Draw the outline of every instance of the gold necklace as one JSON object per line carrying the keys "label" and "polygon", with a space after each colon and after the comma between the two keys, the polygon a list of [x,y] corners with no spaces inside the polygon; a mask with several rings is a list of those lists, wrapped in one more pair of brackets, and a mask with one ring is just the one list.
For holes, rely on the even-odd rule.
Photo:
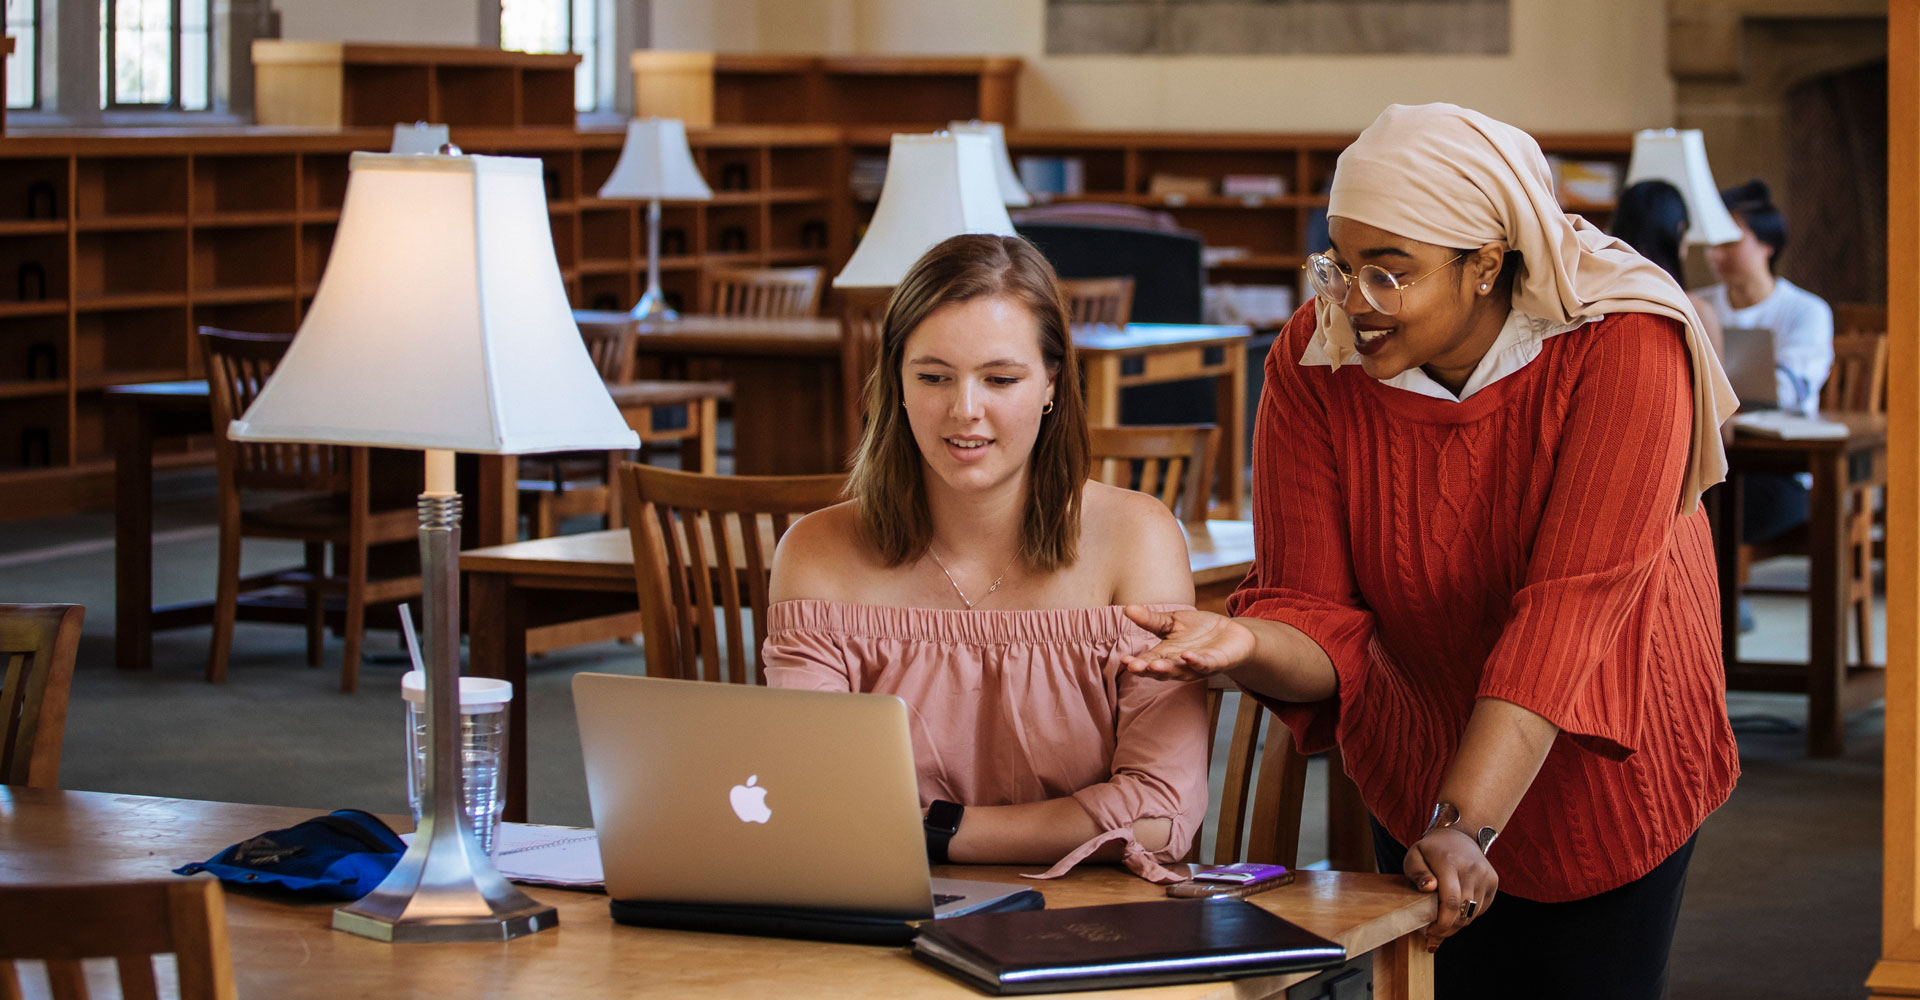
{"label": "gold necklace", "polygon": [[969,599],[935,551],[929,544],[928,553],[934,560],[937,566],[947,578],[950,585],[967,610],[972,610],[976,604],[987,599],[1000,587],[1006,574],[1013,564],[1014,560],[1010,560],[983,595],[977,601]]}

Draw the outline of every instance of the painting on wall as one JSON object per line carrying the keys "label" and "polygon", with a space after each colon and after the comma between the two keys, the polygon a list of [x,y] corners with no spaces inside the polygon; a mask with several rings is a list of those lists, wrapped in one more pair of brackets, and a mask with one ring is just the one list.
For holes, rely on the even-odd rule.
{"label": "painting on wall", "polygon": [[1509,51],[1509,0],[1047,0],[1046,50],[1049,54],[1166,55],[1305,54],[1434,54],[1503,55]]}

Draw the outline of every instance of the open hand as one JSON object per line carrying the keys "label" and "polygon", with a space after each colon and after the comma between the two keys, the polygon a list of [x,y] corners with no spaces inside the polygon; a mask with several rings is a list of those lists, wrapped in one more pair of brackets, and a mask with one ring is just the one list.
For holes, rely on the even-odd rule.
{"label": "open hand", "polygon": [[1433,830],[1414,844],[1406,853],[1404,870],[1416,889],[1439,894],[1438,916],[1425,932],[1428,952],[1436,951],[1441,942],[1459,931],[1492,906],[1500,878],[1472,837],[1462,830],[1446,827]]}
{"label": "open hand", "polygon": [[1227,617],[1197,610],[1155,611],[1136,605],[1123,608],[1128,618],[1144,629],[1160,637],[1160,643],[1136,656],[1123,657],[1122,663],[1130,672],[1163,679],[1196,679],[1233,669],[1246,661],[1255,651],[1255,637],[1246,627]]}

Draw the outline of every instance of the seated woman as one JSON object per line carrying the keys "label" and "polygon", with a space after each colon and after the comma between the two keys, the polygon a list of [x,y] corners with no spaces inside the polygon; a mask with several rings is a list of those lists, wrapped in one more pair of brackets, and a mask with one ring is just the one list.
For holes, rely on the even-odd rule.
{"label": "seated woman", "polygon": [[908,273],[887,307],[878,362],[866,385],[867,426],[844,503],[805,517],[787,532],[775,556],[762,667],[771,686],[893,694],[908,702],[931,860],[1001,864],[1055,862],[1050,878],[1086,858],[1117,860],[1154,882],[1179,880],[1162,866],[1183,857],[1206,812],[1207,717],[1201,683],[1164,684],[1123,670],[1123,658],[1144,651],[1155,639],[1125,618],[1123,604],[1190,608],[1194,595],[1182,531],[1167,509],[1150,496],[1089,481],[1088,433],[1063,296],[1050,265],[1028,242],[1012,237],[964,234],[933,247]]}

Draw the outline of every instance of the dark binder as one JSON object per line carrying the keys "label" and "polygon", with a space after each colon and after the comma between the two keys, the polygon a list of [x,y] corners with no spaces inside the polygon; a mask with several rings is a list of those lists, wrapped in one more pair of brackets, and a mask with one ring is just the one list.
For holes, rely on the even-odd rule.
{"label": "dark binder", "polygon": [[988,993],[1003,995],[1171,984],[1320,970],[1344,963],[1345,949],[1241,899],[1213,899],[1180,899],[999,914],[966,915],[922,925],[912,947],[915,957]]}

